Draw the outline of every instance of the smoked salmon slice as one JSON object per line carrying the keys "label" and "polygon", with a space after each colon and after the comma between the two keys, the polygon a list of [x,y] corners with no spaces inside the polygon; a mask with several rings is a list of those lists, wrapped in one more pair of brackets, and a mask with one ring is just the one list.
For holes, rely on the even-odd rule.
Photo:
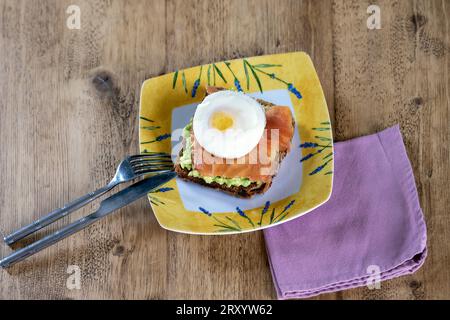
{"label": "smoked salmon slice", "polygon": [[[291,149],[291,143],[294,132],[294,124],[292,115],[289,107],[272,105],[265,107],[266,123],[264,134],[257,146],[248,154],[243,157],[236,159],[227,159],[216,157],[212,155],[202,148],[191,131],[192,153],[192,161],[194,170],[198,171],[200,175],[207,177],[214,177],[218,176],[226,178],[248,178],[253,181],[259,181],[266,182],[270,181],[277,172],[280,162],[284,156]],[[208,94],[218,91],[216,88],[212,88],[216,90],[207,90]]]}

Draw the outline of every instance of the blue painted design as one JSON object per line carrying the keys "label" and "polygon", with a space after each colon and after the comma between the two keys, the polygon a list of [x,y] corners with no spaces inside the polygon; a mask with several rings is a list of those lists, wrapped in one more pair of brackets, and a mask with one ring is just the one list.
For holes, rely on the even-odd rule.
{"label": "blue painted design", "polygon": [[264,215],[268,210],[270,206],[270,201],[267,201],[265,204],[264,209],[263,207],[262,215]]}
{"label": "blue painted design", "polygon": [[238,79],[236,78],[235,77],[234,84],[236,88],[239,92],[243,92],[241,85]]}
{"label": "blue painted design", "polygon": [[165,205],[165,203],[159,199],[159,198],[152,194],[158,193],[162,193],[174,190],[173,188],[169,187],[163,187],[153,191],[148,192],[151,193],[148,195],[152,204],[156,206],[159,206],[160,204]]}
{"label": "blue painted design", "polygon": [[[288,205],[286,205],[284,209],[274,218],[271,217],[271,223],[274,222],[279,222],[285,218],[288,214],[287,210],[292,207],[296,200],[291,200]],[[274,214],[274,213],[275,212],[271,213]]]}
{"label": "blue painted design", "polygon": [[302,144],[301,143],[299,147],[302,148],[313,148],[318,147],[318,144],[313,142],[306,142]]}
{"label": "blue painted design", "polygon": [[159,136],[155,138],[155,141],[159,141],[157,142],[170,138],[171,136],[171,134],[167,133],[168,134],[164,134]]}
{"label": "blue painted design", "polygon": [[209,216],[212,216],[212,214],[207,210],[202,207],[199,207],[199,210],[203,213]]}
{"label": "blue painted design", "polygon": [[167,134],[164,134],[157,136],[154,140],[142,142],[140,143],[141,145],[154,143],[155,142],[159,142],[167,139],[171,137],[171,134],[165,133]]}
{"label": "blue painted design", "polygon": [[168,187],[162,187],[164,188],[160,188],[154,191],[151,191],[151,193],[155,193],[162,192],[162,193],[174,190],[174,188]]}
{"label": "blue painted design", "polygon": [[244,211],[243,211],[238,207],[236,207],[236,210],[239,215],[243,217],[247,217],[247,216]]}
{"label": "blue painted design", "polygon": [[[209,217],[211,217],[216,223],[213,225],[222,229],[216,230],[216,232],[223,232],[228,231],[226,232],[237,231],[241,231],[241,228],[237,222],[227,216],[223,217],[228,221],[224,221],[215,216],[209,211],[206,209],[202,207],[198,207],[198,208],[201,212]],[[231,222],[231,224],[230,224],[226,222]]]}
{"label": "blue painted design", "polygon": [[301,94],[293,85],[294,84],[289,83],[288,86],[288,90],[295,95],[298,99],[302,99],[302,95]]}
{"label": "blue painted design", "polygon": [[[309,148],[314,149],[314,152],[309,153],[301,158],[300,162],[306,161],[319,154],[331,147],[332,142],[331,138],[316,135],[314,138],[322,141],[318,143],[311,141],[300,144],[299,147],[304,149]],[[324,166],[325,168],[329,162],[332,161],[333,152],[330,152],[322,158],[323,164],[313,170],[309,175],[314,175],[323,170]],[[330,130],[330,128],[312,128],[313,130],[317,130],[324,131]],[[327,120],[326,122],[321,122],[321,124],[330,124]],[[331,172],[329,171],[323,174],[331,174]],[[328,144],[319,144],[322,142]],[[317,149],[314,148],[321,148]]]}
{"label": "blue painted design", "polygon": [[193,86],[191,93],[191,97],[194,98],[200,85],[202,73],[203,68],[203,64],[201,67],[200,65],[200,69],[198,77],[195,81],[193,85]]}
{"label": "blue painted design", "polygon": [[267,212],[269,208],[271,203],[269,202],[271,201],[267,201],[265,204],[261,213],[260,220],[258,223],[261,227],[262,223],[263,217]]}
{"label": "blue painted design", "polygon": [[310,176],[316,174],[326,167],[326,165],[333,159],[330,159],[324,163],[323,164],[319,166],[311,172],[309,174]]}
{"label": "blue painted design", "polygon": [[295,202],[295,200],[293,200],[287,205],[286,206],[282,212],[283,213],[289,209]]}
{"label": "blue painted design", "polygon": [[322,148],[314,152],[308,154],[301,159],[300,162],[306,161],[307,160],[318,154],[322,153],[325,149],[331,147],[330,143],[327,145],[320,145],[316,144],[315,146],[311,146],[311,148],[321,147]]}
{"label": "blue painted design", "polygon": [[239,215],[247,220],[253,227],[255,226],[252,220],[246,215],[244,211],[243,211],[238,207],[236,207],[236,210]]}
{"label": "blue painted design", "polygon": [[310,153],[308,154],[302,158],[301,158],[300,162],[301,162],[305,161],[309,159],[313,156],[314,156],[314,153]]}
{"label": "blue painted design", "polygon": [[234,79],[234,85],[236,88],[238,92],[243,92],[242,86],[241,85],[236,75],[232,69],[231,70],[231,66],[230,68],[231,63],[227,61],[224,62],[224,63],[231,73]]}
{"label": "blue painted design", "polygon": [[195,97],[197,90],[200,84],[200,80],[198,78],[194,83],[191,94],[191,97]]}

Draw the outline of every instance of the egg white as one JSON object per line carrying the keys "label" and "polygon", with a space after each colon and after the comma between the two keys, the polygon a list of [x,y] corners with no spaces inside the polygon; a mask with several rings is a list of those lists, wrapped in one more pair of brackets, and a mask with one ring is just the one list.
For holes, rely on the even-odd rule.
{"label": "egg white", "polygon": [[[266,123],[265,112],[261,105],[254,99],[242,93],[228,90],[222,90],[207,96],[202,103],[198,105],[193,120],[193,126],[194,134],[199,144],[207,151],[215,156],[228,159],[238,158],[250,153],[251,150],[257,146],[263,134]],[[214,127],[211,120],[213,116],[218,112],[224,113],[232,118],[232,125],[225,130],[220,130]]]}

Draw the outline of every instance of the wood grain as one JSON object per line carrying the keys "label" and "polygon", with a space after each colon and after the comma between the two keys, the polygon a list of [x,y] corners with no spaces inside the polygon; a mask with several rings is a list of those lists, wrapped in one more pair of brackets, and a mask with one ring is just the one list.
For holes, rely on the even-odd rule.
{"label": "wood grain", "polygon": [[[5,234],[74,198],[100,186],[108,180],[122,156],[138,152],[137,116],[140,85],[145,79],[181,68],[232,58],[301,50],[308,52],[315,63],[328,103],[336,139],[341,140],[372,133],[396,123],[400,125],[412,164],[428,229],[429,256],[423,268],[414,275],[384,282],[381,290],[356,289],[321,296],[316,299],[423,299],[450,298],[450,210],[448,182],[450,178],[449,122],[450,94],[450,3],[445,0],[421,1],[376,1],[381,8],[382,30],[368,30],[366,25],[368,1],[226,0],[207,1],[159,0],[147,1],[101,0],[0,0],[0,169],[2,173],[2,186],[0,190],[0,231]],[[237,298],[252,299],[271,299],[275,296],[261,232],[223,237],[190,236],[165,231],[159,227],[147,202],[143,199],[53,247],[10,269],[0,271],[0,298],[59,299]],[[65,24],[67,5],[76,3],[81,9],[81,30],[69,30]],[[82,272],[82,290],[66,289],[67,265],[79,265]],[[12,250],[0,244],[0,256],[8,254]],[[92,211],[93,205],[74,215],[78,217]],[[65,219],[48,230],[52,230],[70,220]]]}

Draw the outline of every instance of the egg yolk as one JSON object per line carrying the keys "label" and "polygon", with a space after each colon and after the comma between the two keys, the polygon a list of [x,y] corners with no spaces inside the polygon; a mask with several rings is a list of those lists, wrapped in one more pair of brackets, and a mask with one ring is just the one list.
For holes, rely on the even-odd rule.
{"label": "egg yolk", "polygon": [[232,117],[228,114],[224,112],[220,111],[216,111],[218,112],[214,112],[210,119],[212,127],[221,131],[224,131],[232,127],[234,122]]}

